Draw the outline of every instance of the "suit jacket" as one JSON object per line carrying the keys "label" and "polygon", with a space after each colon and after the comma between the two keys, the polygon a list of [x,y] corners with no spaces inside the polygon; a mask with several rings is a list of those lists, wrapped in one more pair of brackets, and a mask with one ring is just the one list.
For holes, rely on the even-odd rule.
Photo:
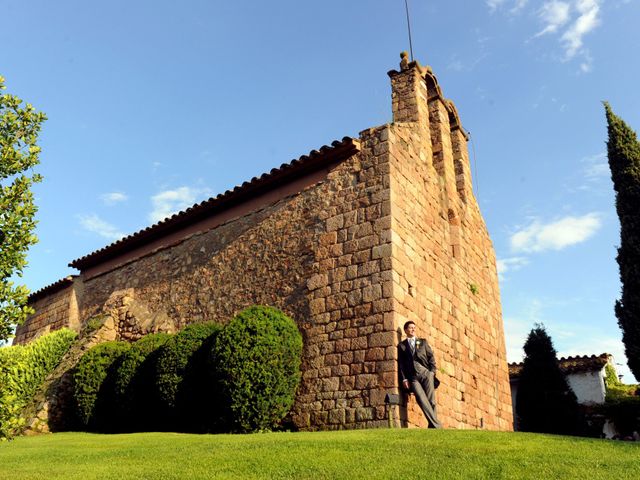
{"label": "suit jacket", "polygon": [[436,364],[435,357],[431,348],[425,339],[416,337],[416,343],[415,354],[412,354],[410,345],[407,338],[398,345],[398,356],[400,379],[402,381],[407,380],[411,381],[416,374],[414,361],[422,365],[435,374],[436,370]]}

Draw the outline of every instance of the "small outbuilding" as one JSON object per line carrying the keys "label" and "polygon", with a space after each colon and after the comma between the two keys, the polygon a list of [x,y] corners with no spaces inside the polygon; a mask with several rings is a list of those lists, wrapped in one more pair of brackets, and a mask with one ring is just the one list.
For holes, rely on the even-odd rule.
{"label": "small outbuilding", "polygon": [[[615,370],[612,354],[603,353],[599,355],[562,357],[558,360],[561,371],[565,374],[568,384],[575,394],[579,405],[588,407],[605,403],[606,389],[605,379],[606,375],[606,366],[610,365]],[[509,364],[509,372],[513,412],[516,412],[516,400],[520,376],[523,366],[523,362]],[[514,430],[518,430],[517,415],[514,415]]]}

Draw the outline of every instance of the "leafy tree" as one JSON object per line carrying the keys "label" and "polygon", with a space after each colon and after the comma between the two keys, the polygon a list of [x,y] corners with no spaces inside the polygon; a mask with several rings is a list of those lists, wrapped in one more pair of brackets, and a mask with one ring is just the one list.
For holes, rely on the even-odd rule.
{"label": "leafy tree", "polygon": [[[21,276],[26,263],[26,253],[29,247],[38,241],[33,232],[36,224],[34,217],[37,209],[33,201],[32,184],[41,180],[41,176],[30,170],[39,163],[40,147],[36,144],[41,125],[47,118],[44,114],[35,110],[31,104],[23,105],[21,99],[10,94],[0,93],[0,340],[6,340],[12,332],[12,325],[21,323],[32,310],[26,305],[29,289],[10,280],[13,275]],[[5,89],[4,78],[0,75],[0,92]]]}
{"label": "leafy tree", "polygon": [[635,132],[621,119],[614,114],[609,104],[604,102],[608,127],[608,140],[607,145],[609,165],[616,195],[616,207],[621,227],[621,239],[617,257],[622,285],[621,299],[616,301],[615,310],[622,333],[629,367],[636,378],[640,379],[640,143]]}
{"label": "leafy tree", "polygon": [[576,396],[569,386],[564,375],[560,369],[553,344],[543,325],[538,324],[531,331],[524,345],[525,357],[519,380],[516,401],[516,412],[519,422],[519,429],[524,431],[544,433],[575,434],[579,432],[580,420]]}

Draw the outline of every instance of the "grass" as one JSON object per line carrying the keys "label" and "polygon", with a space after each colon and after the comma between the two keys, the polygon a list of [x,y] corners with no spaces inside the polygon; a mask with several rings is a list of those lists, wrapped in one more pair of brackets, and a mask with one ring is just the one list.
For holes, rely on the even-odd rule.
{"label": "grass", "polygon": [[350,431],[305,433],[271,433],[244,435],[195,435],[164,433],[105,435],[70,433],[18,438],[12,442],[0,444],[0,479],[202,479],[233,478],[262,479],[389,479],[412,478],[449,479],[640,479],[640,444],[537,434],[476,431],[392,430],[378,429]]}

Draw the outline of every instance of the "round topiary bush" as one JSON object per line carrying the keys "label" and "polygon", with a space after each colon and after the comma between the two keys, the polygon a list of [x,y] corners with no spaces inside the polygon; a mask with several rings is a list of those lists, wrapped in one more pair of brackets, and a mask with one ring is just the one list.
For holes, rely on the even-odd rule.
{"label": "round topiary bush", "polygon": [[207,353],[210,349],[222,327],[218,324],[214,323],[190,324],[172,337],[159,349],[155,363],[154,378],[158,409],[158,428],[185,431],[195,430],[184,423],[191,423],[191,418],[196,418],[200,415],[207,415],[201,409],[204,399],[209,395],[206,370]]}
{"label": "round topiary bush", "polygon": [[145,420],[151,409],[149,394],[149,390],[153,384],[152,371],[149,364],[153,361],[153,354],[173,336],[167,333],[157,333],[144,336],[133,344],[130,349],[123,354],[115,364],[114,378],[111,386],[113,390],[110,397],[112,397],[113,423],[112,427],[119,431],[136,431],[141,426],[146,424]]}
{"label": "round topiary bush", "polygon": [[244,432],[272,429],[278,425],[292,407],[300,380],[300,369],[303,343],[301,335],[294,321],[279,310],[264,306],[253,306],[244,310],[234,317],[219,335],[212,351],[212,362],[216,366],[217,374],[222,391],[230,410],[233,430]]}
{"label": "round topiary bush", "polygon": [[88,350],[81,358],[75,368],[73,376],[74,382],[74,399],[77,406],[77,417],[82,427],[94,429],[99,422],[96,416],[98,398],[111,368],[118,358],[130,348],[130,343],[112,341],[99,344]]}

